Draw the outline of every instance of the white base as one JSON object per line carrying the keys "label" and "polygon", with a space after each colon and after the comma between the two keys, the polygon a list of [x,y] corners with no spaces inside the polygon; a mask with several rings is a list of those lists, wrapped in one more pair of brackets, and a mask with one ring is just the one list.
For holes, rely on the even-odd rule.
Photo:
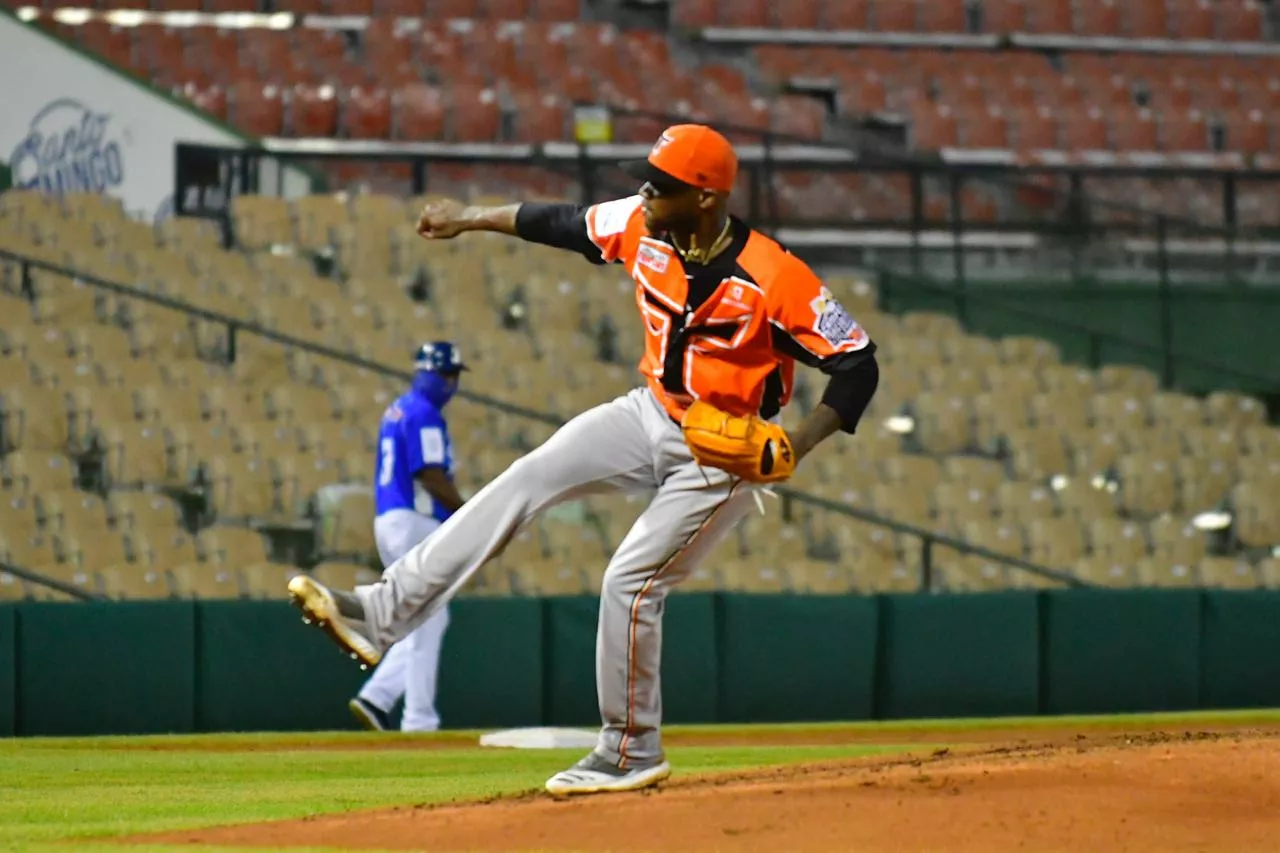
{"label": "white base", "polygon": [[482,735],[479,740],[480,746],[531,749],[593,749],[596,745],[598,736],[597,732],[567,728],[549,727],[532,727],[505,730]]}

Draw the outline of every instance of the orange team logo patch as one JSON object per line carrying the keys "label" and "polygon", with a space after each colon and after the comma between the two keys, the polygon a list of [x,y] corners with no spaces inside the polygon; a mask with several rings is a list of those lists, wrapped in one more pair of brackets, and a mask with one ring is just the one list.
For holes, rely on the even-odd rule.
{"label": "orange team logo patch", "polygon": [[824,286],[817,297],[808,304],[815,315],[814,328],[833,348],[846,341],[860,339],[862,333],[855,320],[832,295],[828,288]]}

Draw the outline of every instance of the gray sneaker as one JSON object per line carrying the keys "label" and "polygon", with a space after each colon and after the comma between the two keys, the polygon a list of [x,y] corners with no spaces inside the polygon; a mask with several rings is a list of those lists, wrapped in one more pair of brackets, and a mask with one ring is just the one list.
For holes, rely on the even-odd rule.
{"label": "gray sneaker", "polygon": [[670,776],[671,770],[669,763],[665,760],[653,765],[621,769],[592,752],[572,767],[553,776],[545,784],[546,791],[554,796],[561,797],[587,794],[634,791],[653,786]]}

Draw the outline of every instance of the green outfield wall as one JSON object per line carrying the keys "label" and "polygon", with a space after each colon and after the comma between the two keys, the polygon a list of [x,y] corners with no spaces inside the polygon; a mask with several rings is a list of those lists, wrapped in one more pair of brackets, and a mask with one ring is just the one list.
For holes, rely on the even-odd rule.
{"label": "green outfield wall", "polygon": [[[1280,592],[1082,590],[939,596],[757,596],[737,594],[676,594],[667,601],[662,699],[670,722],[807,721],[1280,707]],[[120,604],[20,603],[0,606],[0,735],[36,735],[351,728],[345,704],[365,676],[284,603],[167,601]],[[464,599],[455,601],[442,663],[440,705],[447,726],[459,728],[596,724],[594,654],[597,601],[589,597],[538,599]]]}

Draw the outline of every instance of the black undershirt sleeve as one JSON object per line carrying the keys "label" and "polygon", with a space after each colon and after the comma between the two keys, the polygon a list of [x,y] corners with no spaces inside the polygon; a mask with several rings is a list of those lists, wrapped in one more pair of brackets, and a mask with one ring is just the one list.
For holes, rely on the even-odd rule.
{"label": "black undershirt sleeve", "polygon": [[604,265],[600,250],[590,239],[586,222],[587,207],[581,205],[530,202],[521,204],[516,216],[516,231],[518,236],[524,240],[574,252],[583,256],[594,264]]}
{"label": "black undershirt sleeve", "polygon": [[[841,430],[852,435],[878,387],[879,371],[874,352],[868,353],[864,350],[859,353],[852,353],[847,355],[865,355],[865,357],[847,362],[846,366],[835,366],[829,371],[825,364],[822,368],[830,377],[821,402],[834,410],[841,418]],[[843,357],[838,357],[831,362],[837,362]]]}

